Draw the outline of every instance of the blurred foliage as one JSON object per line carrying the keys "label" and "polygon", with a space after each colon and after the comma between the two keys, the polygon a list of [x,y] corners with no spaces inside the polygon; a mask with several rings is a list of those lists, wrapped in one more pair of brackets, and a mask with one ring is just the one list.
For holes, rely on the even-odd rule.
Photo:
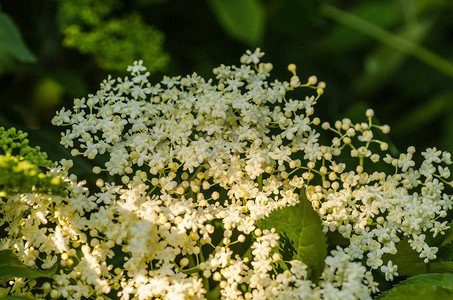
{"label": "blurred foliage", "polygon": [[[206,77],[216,65],[235,63],[244,50],[259,46],[266,54],[266,60],[272,62],[277,76],[290,76],[285,67],[290,63],[296,63],[301,76],[316,75],[327,84],[326,92],[317,107],[317,113],[322,119],[333,120],[347,117],[360,121],[366,107],[373,107],[380,121],[391,125],[393,130],[390,135],[396,149],[403,150],[409,145],[414,145],[420,150],[431,145],[453,152],[453,40],[449,39],[453,32],[453,2],[445,0],[377,0],[362,1],[328,0],[204,0],[194,1],[172,0],[25,0],[21,1],[2,1],[0,13],[0,125],[25,129],[30,133],[30,143],[41,146],[53,160],[71,156],[63,148],[58,146],[59,132],[50,126],[50,119],[61,106],[70,106],[73,98],[82,97],[97,89],[96,84],[110,73],[115,77],[136,59],[142,59],[155,73],[151,75],[154,82],[160,80],[164,72],[169,75],[190,74],[195,71]],[[82,171],[91,169],[87,161],[75,163]]]}
{"label": "blurred foliage", "polygon": [[6,129],[0,126],[0,197],[4,197],[10,195],[34,192],[35,193],[64,195],[66,185],[61,178],[52,175],[44,173],[45,168],[53,166],[53,163],[47,159],[47,154],[40,151],[40,147],[30,147],[27,137],[27,133],[12,128]]}
{"label": "blurred foliage", "polygon": [[147,68],[151,72],[163,70],[168,63],[168,55],[162,51],[163,33],[144,23],[140,15],[132,13],[121,16],[114,16],[113,13],[120,10],[121,6],[118,0],[60,0],[58,20],[59,18],[60,28],[64,35],[63,45],[69,47],[77,49],[82,53],[91,54],[99,66],[106,70],[124,71],[133,60],[143,59]]}
{"label": "blurred foliage", "polygon": [[9,61],[12,59],[16,59],[21,62],[30,63],[34,63],[36,60],[35,56],[33,55],[25,44],[19,31],[13,20],[6,14],[0,11],[0,74],[8,69],[10,65]]}
{"label": "blurred foliage", "polygon": [[227,33],[232,37],[248,45],[255,46],[261,43],[264,31],[264,9],[259,0],[209,0],[208,2],[211,6],[214,14],[216,15],[219,22]]}

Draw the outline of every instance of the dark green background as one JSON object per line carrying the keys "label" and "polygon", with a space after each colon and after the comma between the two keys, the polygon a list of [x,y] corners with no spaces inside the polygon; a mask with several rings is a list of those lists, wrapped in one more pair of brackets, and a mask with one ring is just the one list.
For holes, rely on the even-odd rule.
{"label": "dark green background", "polygon": [[[149,25],[163,33],[165,40],[163,47],[170,59],[165,70],[153,73],[151,77],[155,83],[165,75],[186,75],[195,71],[204,77],[210,77],[212,68],[221,64],[238,64],[239,57],[247,49],[261,48],[266,54],[264,61],[274,63],[273,77],[289,81],[290,74],[285,67],[290,63],[297,64],[299,77],[304,78],[314,74],[327,83],[327,89],[316,108],[316,113],[324,120],[332,121],[346,117],[361,121],[368,106],[375,110],[379,122],[390,124],[392,128],[390,137],[400,151],[404,151],[408,145],[415,145],[418,150],[433,146],[453,152],[453,28],[453,2],[438,0],[316,1],[292,0],[143,0],[127,1],[123,0],[112,18],[135,12]],[[26,54],[4,52],[8,42],[4,37],[5,30],[12,30],[0,25],[0,126],[14,126],[31,132],[31,143],[41,145],[55,160],[69,155],[66,150],[58,146],[59,130],[50,124],[51,117],[63,106],[71,107],[73,97],[82,97],[95,92],[101,80],[109,74],[125,76],[119,72],[101,69],[93,57],[62,45],[63,35],[60,30],[59,7],[64,0],[33,0],[15,1],[1,0],[0,13],[11,19],[28,49],[36,59],[27,59]],[[129,57],[131,63],[141,57]]]}

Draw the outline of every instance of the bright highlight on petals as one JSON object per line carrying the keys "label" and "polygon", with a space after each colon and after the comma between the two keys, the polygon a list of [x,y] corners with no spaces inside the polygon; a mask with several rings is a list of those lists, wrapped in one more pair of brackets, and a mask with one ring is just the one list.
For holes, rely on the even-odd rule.
{"label": "bright highlight on petals", "polygon": [[[74,101],[74,108],[60,110],[52,120],[53,124],[66,127],[60,142],[76,157],[96,164],[86,182],[69,172],[73,162],[64,159],[49,171],[68,183],[66,196],[35,193],[0,196],[1,227],[8,229],[8,235],[0,240],[2,248],[12,249],[27,266],[38,269],[48,269],[59,262],[58,272],[44,281],[26,281],[17,277],[0,283],[8,292],[31,297],[37,292],[44,299],[99,299],[108,295],[123,299],[204,299],[208,296],[220,299],[370,299],[379,289],[372,272],[381,271],[386,280],[391,281],[400,275],[394,258],[403,241],[427,263],[437,258],[438,248],[430,246],[428,236],[442,234],[450,227],[442,220],[453,206],[452,197],[444,187],[452,182],[448,166],[452,163],[450,154],[433,148],[423,151],[420,163],[416,163],[414,146],[395,156],[387,152],[388,146],[382,139],[390,130],[390,126],[375,124],[373,109],[366,110],[363,122],[355,123],[347,118],[329,123],[316,118],[314,107],[327,86],[315,76],[296,75],[296,65],[289,64],[290,81],[270,80],[272,64],[260,62],[264,54],[259,48],[253,52],[249,50],[240,58],[241,66],[221,65],[213,70],[214,78],[205,79],[195,73],[184,76],[164,77],[159,83],[150,83],[149,74],[140,60],[129,67],[130,76],[115,79],[110,76],[101,83],[99,91]],[[276,229],[258,228],[257,222],[277,210],[300,204],[301,199],[314,209],[320,236],[330,231],[347,240],[342,246],[334,247],[320,260],[324,268],[314,280],[310,259],[297,260],[280,251],[286,237],[278,234]]]}

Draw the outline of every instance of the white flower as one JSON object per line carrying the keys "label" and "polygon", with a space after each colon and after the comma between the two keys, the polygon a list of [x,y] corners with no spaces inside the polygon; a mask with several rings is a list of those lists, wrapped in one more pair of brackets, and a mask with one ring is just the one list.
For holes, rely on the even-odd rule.
{"label": "white flower", "polygon": [[134,62],[133,66],[128,66],[127,71],[133,73],[133,74],[141,72],[146,71],[146,68],[142,65],[143,63],[143,61],[137,61],[135,62]]}
{"label": "white flower", "polygon": [[[369,270],[380,268],[388,281],[399,275],[392,261],[383,266],[384,255],[396,255],[398,243],[404,238],[409,238],[409,245],[426,261],[435,259],[438,249],[426,244],[426,231],[441,235],[449,227],[436,219],[445,217],[453,205],[452,198],[443,188],[451,172],[443,165],[451,163],[450,154],[427,148],[421,166],[415,166],[415,148],[409,147],[406,153],[394,158],[386,153],[387,144],[376,139],[373,130],[386,127],[372,124],[372,113],[367,113],[367,123],[355,123],[347,118],[318,128],[321,121],[314,116],[314,106],[325,85],[311,77],[307,81],[319,92],[302,100],[291,99],[290,92],[302,82],[292,66],[290,82],[268,81],[272,65],[259,62],[264,53],[257,49],[241,57],[242,66],[221,66],[214,69],[215,79],[204,79],[197,75],[165,77],[157,84],[149,84],[149,74],[140,61],[129,67],[132,77],[104,80],[98,92],[74,101],[74,110],[60,110],[53,120],[54,124],[69,126],[61,140],[63,146],[73,148],[70,153],[96,159],[95,173],[103,175],[90,190],[73,175],[68,174],[69,164],[65,163],[51,171],[60,173],[69,186],[67,197],[54,197],[29,194],[0,199],[1,223],[10,230],[1,247],[12,248],[27,265],[34,267],[38,258],[43,260],[42,268],[49,268],[61,258],[61,267],[47,288],[36,287],[45,297],[78,299],[99,297],[106,293],[116,294],[121,299],[138,298],[203,299],[212,280],[219,282],[220,294],[223,298],[286,299],[369,299],[378,288]],[[303,261],[284,262],[278,252],[279,235],[273,230],[256,229],[256,221],[269,215],[273,210],[297,204],[304,194],[321,217],[324,232],[336,231],[349,241],[349,245],[330,252],[320,279],[316,284],[307,279],[307,268]],[[381,158],[394,169],[389,172],[368,171],[368,167]],[[12,286],[15,293],[29,287],[31,283],[15,279],[1,285]],[[330,131],[338,135],[325,145],[320,129]],[[250,256],[242,257],[243,250],[239,244],[251,245]],[[366,258],[363,265],[357,261]]]}
{"label": "white flower", "polygon": [[246,55],[245,53],[241,58],[241,63],[246,64],[251,64],[249,63],[258,64],[260,60],[260,59],[264,54],[265,53],[261,52],[260,48],[257,48],[253,53],[249,50],[246,51]]}
{"label": "white flower", "polygon": [[397,274],[398,267],[395,265],[392,264],[394,263],[390,260],[389,259],[387,266],[381,266],[380,270],[384,273],[386,281],[392,281],[394,278],[394,276],[398,276],[398,272]]}

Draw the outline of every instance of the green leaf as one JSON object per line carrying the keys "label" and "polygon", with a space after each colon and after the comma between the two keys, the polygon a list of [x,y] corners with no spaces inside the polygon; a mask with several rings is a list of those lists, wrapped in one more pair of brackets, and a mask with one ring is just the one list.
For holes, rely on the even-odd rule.
{"label": "green leaf", "polygon": [[428,271],[431,272],[440,273],[449,272],[453,272],[453,242],[449,243],[439,247],[439,249],[436,255],[437,259],[428,263]]}
{"label": "green leaf", "polygon": [[216,15],[223,29],[232,37],[250,46],[257,46],[261,41],[264,30],[264,23],[265,19],[264,10],[260,1],[258,0],[207,0]]}
{"label": "green leaf", "polygon": [[453,274],[448,273],[442,274],[422,274],[411,277],[403,281],[396,285],[390,290],[381,295],[378,299],[384,300],[401,299],[421,300],[430,299],[436,300],[437,299],[452,299],[453,295]]}
{"label": "green leaf", "polygon": [[55,274],[59,264],[55,264],[52,268],[45,270],[34,270],[26,266],[20,262],[16,255],[10,250],[2,250],[0,253],[0,277],[13,278],[15,277],[32,278],[49,277]]}
{"label": "green leaf", "polygon": [[436,255],[439,260],[452,261],[453,261],[453,242],[450,242],[450,243],[443,245],[440,247]]}
{"label": "green leaf", "polygon": [[14,68],[14,60],[10,53],[1,46],[1,41],[0,44],[0,75]]}
{"label": "green leaf", "polygon": [[317,281],[324,269],[325,263],[325,259],[327,255],[327,240],[322,230],[322,225],[318,214],[313,209],[310,202],[305,195],[305,191],[301,191],[300,203],[295,206],[287,207],[273,211],[267,218],[258,221],[257,226],[264,229],[268,229],[275,228],[276,232],[290,240],[295,252],[293,259],[297,259],[302,261],[310,268],[312,280]]}
{"label": "green leaf", "polygon": [[27,278],[28,279],[46,277],[50,277],[55,274],[55,273],[57,269],[57,264],[55,264],[51,269],[45,270],[34,270],[27,267],[25,265],[21,266],[15,266],[1,265],[0,273],[0,277],[12,278],[17,277]]}
{"label": "green leaf", "polygon": [[436,286],[444,288],[453,290],[453,274],[438,274],[434,273],[432,274],[420,274],[409,278],[399,283],[398,285],[419,284],[427,284],[432,286]]}
{"label": "green leaf", "polygon": [[428,264],[428,268],[429,272],[442,273],[453,273],[453,261],[445,261],[439,260],[441,261],[435,261],[431,262]]}
{"label": "green leaf", "polygon": [[450,227],[446,232],[445,238],[442,242],[442,245],[445,245],[453,242],[453,221],[452,221],[447,225]]}
{"label": "green leaf", "polygon": [[24,42],[21,36],[20,32],[17,27],[9,16],[1,12],[0,13],[0,48],[2,48],[8,52],[14,57],[20,61],[26,63],[34,63],[36,60],[35,56],[33,55]]}
{"label": "green leaf", "polygon": [[20,261],[19,260],[16,255],[14,255],[13,251],[9,250],[1,250],[0,253],[0,266],[3,265],[9,264],[10,265],[21,265]]}
{"label": "green leaf", "polygon": [[392,260],[393,263],[398,266],[398,272],[400,276],[410,276],[418,274],[427,272],[427,265],[424,260],[420,258],[418,253],[410,247],[408,242],[408,238],[404,238],[396,245],[397,251],[397,255],[386,254],[383,256],[384,264],[386,264],[388,260]]}
{"label": "green leaf", "polygon": [[453,292],[450,290],[438,287],[422,284],[411,284],[392,288],[389,292],[376,299],[383,300],[431,300],[452,299],[453,295]]}

